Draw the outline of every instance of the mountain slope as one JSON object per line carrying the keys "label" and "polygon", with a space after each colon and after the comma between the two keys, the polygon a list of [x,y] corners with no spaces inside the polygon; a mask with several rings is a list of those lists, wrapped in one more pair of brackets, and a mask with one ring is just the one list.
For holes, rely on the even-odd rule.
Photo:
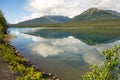
{"label": "mountain slope", "polygon": [[24,21],[17,24],[20,25],[36,25],[45,24],[49,24],[62,23],[68,22],[70,19],[69,17],[63,16],[44,16],[42,17],[30,20]]}
{"label": "mountain slope", "polygon": [[77,16],[76,16],[70,21],[74,22],[85,21],[95,21],[108,20],[113,20],[120,19],[120,13],[116,12],[117,11],[107,10],[103,10],[96,8],[91,8],[81,14]]}
{"label": "mountain slope", "polygon": [[117,12],[112,10],[103,10],[96,8],[90,8],[79,15],[74,17],[75,18],[71,18],[64,16],[45,16],[38,18],[26,21],[21,22],[17,24],[9,25],[13,27],[13,26],[17,27],[15,26],[22,27],[36,27],[40,26],[44,27],[42,26],[58,27],[62,26],[66,27],[73,26],[80,27],[80,26],[84,27],[82,26],[90,27],[88,26],[95,27],[119,27],[120,25],[120,13]]}

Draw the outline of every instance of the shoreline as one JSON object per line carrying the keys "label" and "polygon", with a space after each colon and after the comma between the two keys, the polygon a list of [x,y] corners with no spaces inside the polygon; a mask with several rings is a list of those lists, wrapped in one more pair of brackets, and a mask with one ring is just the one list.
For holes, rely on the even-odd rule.
{"label": "shoreline", "polygon": [[[7,47],[11,49],[12,51],[13,49],[13,51],[16,56],[21,58],[24,59],[24,64],[22,65],[27,66],[34,68],[35,70],[36,71],[41,72],[43,77],[44,78],[50,80],[60,80],[57,76],[51,73],[47,73],[43,71],[39,70],[41,69],[39,68],[35,65],[33,65],[35,64],[31,62],[30,59],[27,58],[20,54],[22,53],[14,47],[14,46],[9,43],[11,40],[15,38],[15,36],[13,35],[8,34],[3,36],[5,37],[3,38],[4,42],[0,42],[0,44],[4,44],[5,43]],[[9,64],[8,63],[8,65],[9,65]]]}
{"label": "shoreline", "polygon": [[32,63],[31,63],[30,59],[26,58],[25,57],[21,55],[20,51],[15,48],[15,47],[10,44],[8,44],[8,47],[12,47],[14,51],[16,56],[21,57],[25,60],[25,65],[33,67],[36,71],[39,71],[43,73],[42,74],[44,78],[50,78],[50,80],[59,80],[59,78],[54,75],[55,74],[43,72],[35,65]]}
{"label": "shoreline", "polygon": [[6,42],[9,42],[15,38],[17,37],[15,36],[10,34],[6,34],[3,36],[3,40]]}

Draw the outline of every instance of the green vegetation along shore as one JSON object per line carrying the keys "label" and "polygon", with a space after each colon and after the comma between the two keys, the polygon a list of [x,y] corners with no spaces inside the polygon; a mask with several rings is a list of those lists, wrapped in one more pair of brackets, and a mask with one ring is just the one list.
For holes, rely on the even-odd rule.
{"label": "green vegetation along shore", "polygon": [[32,65],[28,65],[28,63],[26,59],[27,58],[22,58],[20,55],[19,57],[17,52],[15,56],[15,54],[14,51],[15,53],[14,49],[15,48],[7,44],[2,44],[1,42],[0,47],[1,54],[0,55],[3,57],[4,61],[7,61],[9,65],[8,67],[10,67],[8,68],[14,71],[18,74],[20,74],[18,75],[22,77],[19,77],[15,80],[42,80],[43,79],[42,74],[41,72],[35,70],[33,66],[32,68]]}
{"label": "green vegetation along shore", "polygon": [[113,49],[103,51],[103,54],[105,58],[105,60],[102,66],[101,66],[94,64],[91,66],[90,67],[90,72],[88,72],[84,75],[82,76],[83,80],[119,80],[120,78],[120,54],[118,52],[120,48],[119,46],[115,45]]}
{"label": "green vegetation along shore", "polygon": [[89,28],[93,27],[91,28],[111,28],[120,27],[120,20],[105,20],[103,21],[89,21],[75,22],[71,22],[59,24],[48,24],[34,25],[20,25],[12,24],[8,26],[11,27],[22,27],[20,28],[24,27],[23,28],[27,27],[25,28],[30,27],[34,28],[37,27],[62,27],[60,28],[65,27],[70,27],[68,28],[75,27],[84,28],[84,27]]}
{"label": "green vegetation along shore", "polygon": [[[92,27],[93,28],[98,28],[96,27],[101,28],[111,28],[120,27],[120,20],[104,20],[102,21],[89,21],[75,22],[70,22],[62,24],[52,24],[46,25],[42,25],[40,26],[47,27],[70,27],[68,28],[73,27],[77,27],[82,28],[87,27],[88,28]],[[26,27],[27,27],[27,26],[26,25]],[[33,27],[34,27],[34,26],[33,25]],[[39,27],[39,26],[38,25],[38,27]]]}

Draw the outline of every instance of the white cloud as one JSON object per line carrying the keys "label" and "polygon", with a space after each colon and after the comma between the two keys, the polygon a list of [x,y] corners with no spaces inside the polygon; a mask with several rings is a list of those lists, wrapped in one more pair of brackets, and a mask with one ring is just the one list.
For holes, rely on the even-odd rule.
{"label": "white cloud", "polygon": [[119,12],[120,12],[120,4],[119,6],[120,0],[101,0],[99,4],[95,6],[97,6],[99,8],[104,9],[108,9],[115,10]]}
{"label": "white cloud", "polygon": [[38,13],[41,15],[39,16],[48,15],[64,15],[72,17],[76,14],[80,13],[80,12],[82,8],[78,7],[80,6],[80,0],[68,0],[70,1],[66,0],[28,0],[27,10],[28,9],[30,11],[34,11],[32,12]]}
{"label": "white cloud", "polygon": [[28,2],[26,6],[27,10],[33,13],[30,15],[32,16],[29,16],[22,18],[23,19],[18,21],[22,21],[31,19],[46,15],[63,15],[71,17],[73,17],[81,13],[87,9],[93,7],[101,8],[102,9],[109,9],[116,10],[120,12],[120,4],[119,6],[120,0],[28,0]]}

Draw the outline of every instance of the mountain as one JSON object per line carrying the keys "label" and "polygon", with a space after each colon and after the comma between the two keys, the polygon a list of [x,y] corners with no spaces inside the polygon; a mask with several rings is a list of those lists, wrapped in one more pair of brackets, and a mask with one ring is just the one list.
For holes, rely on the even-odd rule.
{"label": "mountain", "polygon": [[17,24],[18,25],[36,25],[45,24],[49,24],[62,23],[68,22],[70,19],[69,17],[63,16],[42,16],[44,17],[37,18],[30,20],[24,21]]}
{"label": "mountain", "polygon": [[108,10],[104,10],[107,12],[117,16],[120,16],[120,13],[116,12],[118,11]]}
{"label": "mountain", "polygon": [[112,10],[104,10],[96,8],[91,8],[78,15],[72,18],[71,18],[64,16],[45,16],[38,18],[37,18],[30,20],[24,21],[14,25],[15,24],[9,26],[12,27],[32,27],[41,26],[56,27],[54,26],[61,27],[59,26],[67,27],[71,26],[82,27],[84,26],[89,27],[89,26],[96,27],[96,26],[101,27],[118,27],[120,24],[120,13]]}
{"label": "mountain", "polygon": [[79,15],[75,16],[71,21],[73,22],[86,21],[96,21],[109,20],[115,20],[120,19],[120,13],[116,12],[117,11],[107,10],[103,10],[96,8],[91,8],[85,11]]}

